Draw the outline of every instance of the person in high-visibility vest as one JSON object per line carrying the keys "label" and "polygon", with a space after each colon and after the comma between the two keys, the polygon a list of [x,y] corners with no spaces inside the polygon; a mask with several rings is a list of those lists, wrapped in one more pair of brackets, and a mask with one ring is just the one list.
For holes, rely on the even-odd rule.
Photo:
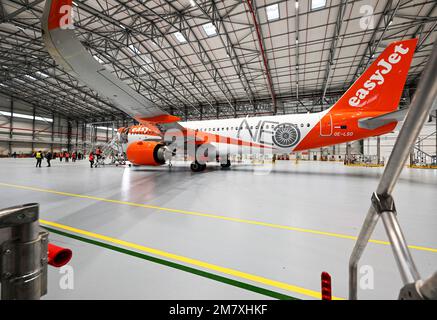
{"label": "person in high-visibility vest", "polygon": [[37,161],[36,166],[37,167],[41,167],[43,156],[42,151],[38,151],[37,153],[36,151],[35,157]]}

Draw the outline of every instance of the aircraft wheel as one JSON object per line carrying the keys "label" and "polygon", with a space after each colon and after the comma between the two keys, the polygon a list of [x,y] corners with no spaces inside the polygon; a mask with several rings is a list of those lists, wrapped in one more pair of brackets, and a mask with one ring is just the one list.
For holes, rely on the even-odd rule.
{"label": "aircraft wheel", "polygon": [[231,167],[231,163],[230,160],[227,160],[227,163],[223,164],[225,163],[221,163],[221,167],[223,168],[227,168]]}
{"label": "aircraft wheel", "polygon": [[190,167],[193,172],[200,172],[205,170],[206,168],[206,164],[201,164],[196,161],[192,163]]}

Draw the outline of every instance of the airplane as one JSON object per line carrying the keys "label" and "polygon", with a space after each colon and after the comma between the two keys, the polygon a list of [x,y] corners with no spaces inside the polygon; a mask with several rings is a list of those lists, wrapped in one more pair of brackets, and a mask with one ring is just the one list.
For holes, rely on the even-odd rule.
{"label": "airplane", "polygon": [[230,156],[241,154],[283,154],[319,148],[382,135],[392,132],[405,117],[407,110],[397,110],[418,40],[416,38],[390,43],[384,50],[333,106],[326,110],[318,113],[264,116],[229,119],[182,122],[178,117],[169,114],[131,88],[107,70],[89,54],[75,35],[72,8],[72,0],[46,0],[42,21],[43,38],[48,52],[59,65],[68,73],[109,100],[112,104],[141,123],[127,128],[120,128],[117,133],[126,144],[126,154],[129,161],[135,166],[160,166],[165,164],[179,152],[193,159],[191,166],[192,172],[200,172],[205,170],[207,162],[220,161],[223,168],[231,167]]}

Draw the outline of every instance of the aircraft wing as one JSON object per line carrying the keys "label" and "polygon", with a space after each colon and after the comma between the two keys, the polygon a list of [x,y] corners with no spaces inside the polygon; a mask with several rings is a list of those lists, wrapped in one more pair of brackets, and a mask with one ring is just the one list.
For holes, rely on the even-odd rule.
{"label": "aircraft wing", "polygon": [[134,90],[107,70],[88,53],[75,34],[72,18],[72,0],[46,0],[42,21],[43,40],[49,53],[54,59],[59,64],[63,67],[65,71],[97,92],[108,99],[116,107],[127,114],[141,122],[163,123],[167,124],[174,123],[173,127],[179,126],[175,123],[179,118],[171,116],[162,110],[152,102]]}

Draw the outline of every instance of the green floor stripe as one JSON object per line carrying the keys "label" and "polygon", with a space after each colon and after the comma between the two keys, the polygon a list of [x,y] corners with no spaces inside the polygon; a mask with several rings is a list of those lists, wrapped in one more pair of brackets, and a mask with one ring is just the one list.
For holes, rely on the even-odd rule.
{"label": "green floor stripe", "polygon": [[186,272],[223,283],[240,288],[257,293],[277,299],[284,300],[298,300],[297,298],[273,291],[235,280],[214,274],[176,263],[151,256],[134,251],[112,245],[76,235],[72,234],[48,227],[44,226],[44,228],[53,233],[101,247],[114,251],[122,253],[155,263]]}

